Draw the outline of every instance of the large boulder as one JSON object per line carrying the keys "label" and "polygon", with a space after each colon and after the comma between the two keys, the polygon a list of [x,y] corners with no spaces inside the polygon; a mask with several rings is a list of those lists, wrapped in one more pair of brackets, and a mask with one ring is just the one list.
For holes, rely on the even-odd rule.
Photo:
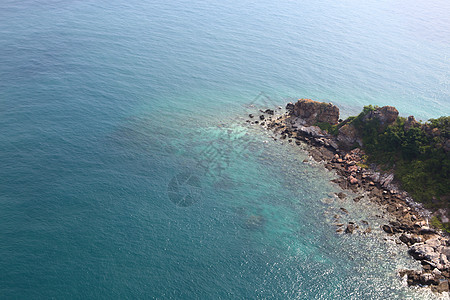
{"label": "large boulder", "polygon": [[299,99],[294,105],[293,109],[291,110],[291,114],[303,120],[305,125],[313,125],[319,122],[325,122],[334,125],[338,124],[339,116],[339,108],[333,104],[329,103],[314,101],[310,99]]}
{"label": "large boulder", "polygon": [[369,112],[363,119],[364,123],[371,120],[376,119],[381,123],[379,124],[384,125],[386,126],[392,124],[397,120],[399,112],[398,111],[395,107],[391,106],[384,106],[380,108],[378,106],[377,108]]}
{"label": "large boulder", "polygon": [[436,252],[435,252],[434,248],[430,246],[423,243],[417,243],[413,245],[412,245],[408,251],[414,258],[421,260],[426,260],[436,265],[440,263],[440,254]]}
{"label": "large boulder", "polygon": [[357,130],[354,126],[353,124],[346,124],[339,129],[339,131],[337,139],[338,141],[341,145],[342,146],[347,149],[351,148],[357,143],[361,146],[362,146],[362,142],[360,138]]}

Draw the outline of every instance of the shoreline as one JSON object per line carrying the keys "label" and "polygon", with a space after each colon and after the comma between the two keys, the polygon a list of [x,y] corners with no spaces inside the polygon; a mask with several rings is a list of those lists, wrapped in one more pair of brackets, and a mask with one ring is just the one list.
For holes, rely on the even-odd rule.
{"label": "shoreline", "polygon": [[[322,163],[325,168],[336,173],[338,178],[331,180],[343,190],[350,190],[358,196],[353,199],[356,203],[365,196],[380,209],[384,209],[391,215],[393,219],[380,227],[386,234],[395,238],[398,243],[405,243],[409,248],[408,253],[422,264],[422,270],[398,270],[399,277],[405,278],[409,286],[429,286],[433,292],[449,292],[450,266],[450,242],[449,235],[430,227],[427,218],[430,212],[410,197],[407,192],[402,190],[393,182],[394,174],[387,172],[381,172],[375,164],[368,166],[366,164],[364,151],[359,148],[351,150],[344,150],[339,144],[335,137],[315,126],[306,126],[304,120],[290,113],[290,102],[286,108],[288,111],[280,115],[276,115],[274,110],[270,109],[260,110],[257,115],[250,114],[246,120],[247,123],[260,126],[265,129],[273,132],[278,137],[272,136],[274,140],[280,140],[300,146],[307,145],[306,150],[315,161]],[[352,234],[359,226],[349,221],[349,224],[338,224],[336,233],[343,234]],[[346,197],[345,193],[341,192],[335,195],[341,199]],[[365,234],[370,233],[370,229],[361,232]]]}

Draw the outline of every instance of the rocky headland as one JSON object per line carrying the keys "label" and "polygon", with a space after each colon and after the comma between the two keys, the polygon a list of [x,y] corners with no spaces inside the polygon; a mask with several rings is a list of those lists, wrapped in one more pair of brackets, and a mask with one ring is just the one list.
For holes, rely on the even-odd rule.
{"label": "rocky headland", "polygon": [[[353,199],[356,203],[366,195],[373,203],[384,208],[392,217],[390,221],[382,226],[382,231],[408,246],[408,253],[422,264],[422,270],[399,270],[400,276],[407,277],[408,285],[430,286],[434,292],[448,292],[450,276],[450,238],[445,226],[448,226],[449,189],[450,185],[447,164],[449,164],[450,149],[449,130],[449,116],[423,123],[418,122],[411,116],[406,119],[400,117],[396,108],[391,106],[377,107],[368,106],[357,116],[341,120],[338,107],[330,103],[319,102],[308,99],[301,99],[294,103],[287,103],[285,114],[277,115],[270,109],[260,110],[259,116],[249,115],[248,123],[260,125],[278,134],[273,138],[300,145],[308,145],[309,154],[317,161],[322,162],[327,169],[335,171],[338,177],[332,181],[344,189],[348,189],[359,195]],[[339,224],[336,232],[344,234],[352,234],[359,228],[355,223]],[[425,174],[403,174],[411,168],[410,164],[417,164],[412,167]],[[416,200],[431,199],[426,209]],[[440,164],[437,174],[428,168],[428,164],[435,165]],[[364,230],[364,234],[370,234],[370,227]],[[338,198],[345,197],[345,193],[338,193]],[[413,181],[414,188],[411,189],[409,179]],[[422,176],[428,176],[427,180],[422,180]],[[424,186],[430,182],[430,186]]]}

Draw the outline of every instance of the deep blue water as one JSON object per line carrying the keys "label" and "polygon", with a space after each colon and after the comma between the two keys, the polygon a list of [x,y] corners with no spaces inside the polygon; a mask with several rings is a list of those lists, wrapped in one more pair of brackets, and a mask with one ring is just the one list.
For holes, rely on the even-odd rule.
{"label": "deep blue water", "polygon": [[[345,116],[359,111],[364,104],[395,105],[403,116],[412,114],[423,120],[450,114],[450,2],[441,0],[422,2],[402,1],[196,1],[21,1],[3,0],[0,15],[0,298],[28,299],[45,298],[270,299],[412,299],[432,297],[425,291],[407,288],[396,275],[396,269],[419,266],[405,254],[405,249],[380,235],[378,213],[363,202],[339,201],[332,194],[340,190],[329,182],[334,176],[313,163],[303,162],[307,155],[293,146],[271,140],[268,133],[245,124],[244,116],[256,108],[248,106],[256,99],[256,107],[284,105],[287,100],[304,97],[337,103]],[[344,206],[352,213],[341,217],[343,221],[369,220],[373,235],[336,235],[332,217]],[[257,97],[262,90],[269,98]]]}

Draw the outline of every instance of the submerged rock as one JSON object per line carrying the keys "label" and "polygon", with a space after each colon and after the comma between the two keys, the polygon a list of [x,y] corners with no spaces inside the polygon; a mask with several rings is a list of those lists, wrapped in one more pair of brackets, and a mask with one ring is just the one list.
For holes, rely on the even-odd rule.
{"label": "submerged rock", "polygon": [[355,225],[353,224],[348,224],[346,230],[345,228],[345,233],[350,234],[352,234],[353,233],[355,229]]}
{"label": "submerged rock", "polygon": [[386,233],[388,233],[392,234],[393,232],[392,228],[388,225],[383,225],[382,228]]}
{"label": "submerged rock", "polygon": [[248,217],[245,223],[245,227],[249,229],[257,229],[261,227],[265,224],[265,219],[263,216],[259,215],[252,215]]}

